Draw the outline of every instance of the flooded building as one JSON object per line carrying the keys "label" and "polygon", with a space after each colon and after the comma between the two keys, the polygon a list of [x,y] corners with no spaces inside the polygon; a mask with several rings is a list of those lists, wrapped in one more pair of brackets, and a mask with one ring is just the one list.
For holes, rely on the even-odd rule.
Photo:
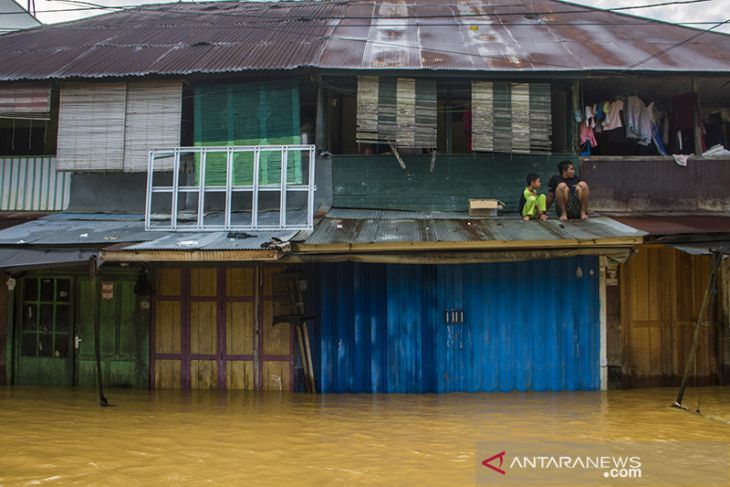
{"label": "flooded building", "polygon": [[[356,3],[202,3],[133,8],[89,19],[0,36],[0,211],[45,215],[1,231],[0,366],[6,384],[93,386],[100,375],[104,385],[136,388],[420,393],[468,391],[583,390],[675,384],[682,376],[714,253],[724,252],[730,239],[730,155],[727,151],[730,119],[730,36],[548,0],[497,5],[481,2],[423,0],[408,4],[376,0]],[[591,188],[589,219],[522,221],[518,213],[527,174],[536,172],[546,184],[561,161],[570,161]],[[695,378],[706,385],[722,383],[727,375],[728,263],[723,263],[720,294],[702,326]]]}

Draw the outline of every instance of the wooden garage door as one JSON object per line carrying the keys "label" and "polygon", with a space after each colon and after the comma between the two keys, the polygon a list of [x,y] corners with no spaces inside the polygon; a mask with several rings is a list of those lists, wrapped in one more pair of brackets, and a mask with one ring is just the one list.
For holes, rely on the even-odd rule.
{"label": "wooden garage door", "polygon": [[[632,386],[656,386],[677,384],[681,378],[692,342],[694,322],[698,316],[709,277],[710,258],[705,256],[692,256],[668,247],[644,247],[623,266],[621,275],[622,295],[622,321],[625,327],[625,358]],[[718,366],[716,313],[713,306],[701,327],[700,332],[696,369],[691,369],[693,383],[708,385],[715,383]]]}
{"label": "wooden garage door", "polygon": [[293,351],[290,326],[285,324],[272,325],[273,299],[271,288],[271,276],[280,268],[253,267],[215,268],[159,269],[156,275],[153,345],[153,381],[156,388],[260,390],[292,390]]}

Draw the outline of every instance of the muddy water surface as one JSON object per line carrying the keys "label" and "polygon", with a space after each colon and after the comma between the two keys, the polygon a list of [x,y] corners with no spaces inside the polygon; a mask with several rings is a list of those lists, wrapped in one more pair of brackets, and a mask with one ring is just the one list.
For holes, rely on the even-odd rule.
{"label": "muddy water surface", "polygon": [[[40,388],[0,388],[0,485],[327,485],[474,485],[476,444],[484,441],[613,440],[730,441],[730,388],[705,388],[701,393],[703,416],[670,408],[676,388],[609,392],[416,395],[339,395],[313,396],[283,393],[195,393],[112,390],[106,395],[115,407],[99,408],[93,391]],[[684,404],[696,406],[697,390],[690,390]]]}

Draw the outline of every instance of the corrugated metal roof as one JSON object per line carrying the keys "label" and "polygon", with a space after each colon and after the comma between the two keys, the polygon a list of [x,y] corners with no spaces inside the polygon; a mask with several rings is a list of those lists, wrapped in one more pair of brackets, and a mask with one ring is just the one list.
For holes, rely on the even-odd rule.
{"label": "corrugated metal roof", "polygon": [[521,0],[499,5],[485,0],[418,0],[410,3],[379,0],[348,2],[208,2],[144,6],[97,17],[0,36],[0,50],[3,54],[0,80],[88,78],[275,70],[309,67],[362,70],[407,69],[482,71],[563,71],[620,70],[688,72],[730,72],[730,36],[710,32],[685,43],[697,30],[550,0]]}
{"label": "corrugated metal roof", "polygon": [[0,268],[4,269],[13,268],[26,268],[59,265],[60,264],[80,264],[88,261],[93,256],[98,252],[89,250],[67,249],[39,249],[17,248],[0,248]]}
{"label": "corrugated metal roof", "polygon": [[614,219],[632,227],[639,229],[653,236],[688,235],[720,233],[730,233],[730,214],[707,214],[659,215],[644,214],[640,215],[611,215]]}
{"label": "corrugated metal roof", "polygon": [[342,212],[338,210],[330,213],[318,223],[311,235],[304,240],[301,250],[312,249],[316,246],[345,244],[352,245],[403,243],[485,242],[490,241],[515,242],[544,242],[553,241],[590,242],[599,244],[610,239],[641,239],[646,233],[604,216],[593,217],[587,220],[572,220],[566,223],[555,220],[544,222],[525,222],[515,217],[477,219],[461,216],[449,219],[422,218],[418,212],[382,212],[402,214],[400,218],[375,218],[378,213],[371,210],[347,210],[348,218],[337,218]]}
{"label": "corrugated metal roof", "polygon": [[156,239],[146,242],[125,247],[124,251],[152,250],[259,250],[276,240],[286,242],[290,240],[297,232],[252,232],[248,234],[240,234],[235,237],[229,237],[229,232],[208,232],[206,233],[174,233],[166,234]]}
{"label": "corrugated metal roof", "polygon": [[30,157],[14,157],[0,158],[0,210],[51,211],[65,210],[69,204],[72,173],[58,170],[56,157]]}
{"label": "corrugated metal roof", "polygon": [[142,215],[66,214],[53,215],[11,227],[0,231],[0,245],[65,246],[111,246],[117,244],[137,244],[128,246],[123,250],[259,250],[264,244],[274,241],[289,241],[297,232],[251,232],[250,236],[239,232],[232,234],[225,232],[187,233],[171,232],[146,232]]}

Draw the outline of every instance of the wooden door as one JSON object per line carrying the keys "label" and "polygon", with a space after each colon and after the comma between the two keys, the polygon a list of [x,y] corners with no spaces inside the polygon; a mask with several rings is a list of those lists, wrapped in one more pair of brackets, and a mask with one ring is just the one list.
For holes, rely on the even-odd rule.
{"label": "wooden door", "polygon": [[71,386],[73,382],[73,365],[74,355],[73,344],[72,289],[73,279],[69,277],[26,277],[21,280],[20,309],[16,323],[16,344],[15,383],[25,385]]}
{"label": "wooden door", "polygon": [[273,325],[272,275],[280,269],[259,266],[251,267],[164,269],[157,270],[154,303],[154,320],[152,378],[156,388],[261,390],[292,390],[293,353],[291,327],[287,324]]}
{"label": "wooden door", "polygon": [[[710,258],[703,256],[692,256],[668,247],[658,247],[645,246],[621,268],[622,310],[622,322],[624,326],[624,362],[631,386],[656,386],[676,384],[681,378],[691,345],[694,323],[698,316],[709,277]],[[701,328],[697,360],[697,370],[691,372],[695,379],[707,385],[714,383],[717,369],[715,313],[711,310]]]}
{"label": "wooden door", "polygon": [[[106,278],[102,276],[99,281],[99,296],[100,350],[103,384],[109,387],[145,387],[147,382],[147,374],[145,361],[140,352],[147,349],[147,330],[137,303],[138,299],[134,292],[135,277],[121,278]],[[94,340],[94,318],[89,312],[80,312],[76,321],[78,325],[77,333],[79,340],[77,352],[77,385],[91,387],[96,386],[96,366]],[[79,310],[92,310],[91,282],[87,277],[78,281]]]}

